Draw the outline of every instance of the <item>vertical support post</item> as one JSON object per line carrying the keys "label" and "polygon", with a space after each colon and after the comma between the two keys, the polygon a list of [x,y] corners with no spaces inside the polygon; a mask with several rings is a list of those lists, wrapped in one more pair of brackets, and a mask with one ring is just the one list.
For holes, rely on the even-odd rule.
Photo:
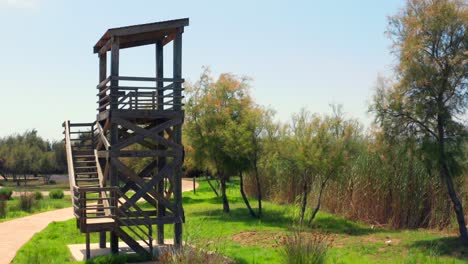
{"label": "vertical support post", "polygon": [[[161,40],[156,42],[156,78],[163,78],[164,76],[163,44]],[[164,96],[163,86],[164,88],[164,82],[160,81],[156,81],[157,93],[157,110],[163,110],[164,99],[163,94]],[[157,243],[160,245],[164,244],[164,225],[160,223],[157,227]],[[162,203],[157,202],[157,217],[159,218],[165,216],[166,212],[166,209]],[[156,191],[159,193],[161,197],[164,197],[164,178],[156,185]],[[157,172],[161,171],[165,165],[166,160],[164,156],[159,156],[158,161]],[[163,145],[159,144],[157,149],[164,149]],[[158,135],[160,136],[164,136],[164,131]]]}
{"label": "vertical support post", "polygon": [[[107,78],[107,52],[103,54],[99,54],[99,84]],[[101,231],[99,237],[99,247],[102,248],[106,248],[106,231]],[[106,96],[104,95],[99,95],[99,100],[100,100]],[[99,107],[100,107],[106,102],[99,102]],[[99,88],[99,92],[102,91],[103,88]],[[99,112],[104,111],[104,109],[100,109]],[[100,196],[102,199],[102,196],[100,192]]]}
{"label": "vertical support post", "polygon": [[[107,72],[107,53],[103,53],[105,54],[99,54],[99,83],[100,83],[106,79]],[[99,102],[98,107],[101,107],[106,102]],[[100,100],[106,96],[104,95],[99,95],[99,100]],[[99,113],[100,112],[104,111],[104,109],[99,109]],[[100,87],[99,92],[100,92],[104,89]]]}
{"label": "vertical support post", "polygon": [[[120,45],[118,37],[112,37],[111,50],[111,87],[118,87],[118,79],[114,78],[119,76],[119,45]],[[113,148],[118,142],[118,126],[112,120],[112,112],[110,112],[110,119],[111,123],[110,132],[110,157],[114,157],[115,150]],[[118,171],[116,166],[110,161],[111,163],[109,174],[110,182],[111,187],[118,186]],[[111,252],[113,254],[118,254],[118,237],[115,232],[111,232],[110,240]],[[111,101],[110,110],[114,110],[118,107],[115,103],[116,97],[111,95]],[[115,193],[111,191],[111,206],[116,206],[114,197]],[[114,94],[115,90],[111,88],[110,94]]]}
{"label": "vertical support post", "polygon": [[86,232],[86,260],[89,260],[91,256],[89,255],[91,255],[90,252],[90,233],[88,232]]}
{"label": "vertical support post", "polygon": [[[179,28],[173,43],[173,78],[178,80],[174,84],[174,95],[173,100],[174,104],[173,109],[176,111],[182,111],[181,91],[182,85],[179,81],[182,77],[182,37],[183,29]],[[174,225],[174,243],[175,247],[180,247],[182,243],[182,223],[184,220],[184,215],[182,205],[182,198],[181,179],[182,175],[181,166],[178,166],[175,171],[174,180],[174,199],[176,207],[175,217],[177,222]],[[182,137],[181,130],[182,126],[181,124],[174,127],[174,139],[176,144],[182,145]],[[183,157],[180,157],[181,161],[182,162]]]}
{"label": "vertical support post", "polygon": [[[87,225],[85,224],[86,237],[86,260],[90,259],[90,234],[89,234]],[[83,202],[83,207],[81,208],[83,211],[83,216],[84,222],[86,223],[86,219],[87,213],[86,209],[87,207],[86,192],[82,192]]]}

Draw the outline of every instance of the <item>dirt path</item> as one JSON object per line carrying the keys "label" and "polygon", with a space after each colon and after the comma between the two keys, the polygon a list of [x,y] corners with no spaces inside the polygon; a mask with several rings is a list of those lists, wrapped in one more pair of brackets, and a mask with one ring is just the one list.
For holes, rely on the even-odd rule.
{"label": "dirt path", "polygon": [[[74,217],[72,207],[62,209],[36,214],[0,223],[0,264],[7,264],[11,262],[19,249],[28,241],[30,240],[35,233],[39,232],[43,229],[50,223],[53,221],[64,221]],[[191,180],[182,179],[182,189],[184,192],[193,190],[193,184]],[[198,188],[198,182],[196,186]]]}

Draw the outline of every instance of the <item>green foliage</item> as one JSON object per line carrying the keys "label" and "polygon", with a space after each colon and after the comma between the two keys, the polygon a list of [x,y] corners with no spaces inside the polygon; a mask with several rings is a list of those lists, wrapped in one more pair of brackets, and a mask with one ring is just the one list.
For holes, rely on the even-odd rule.
{"label": "green foliage", "polygon": [[35,200],[41,200],[43,199],[43,195],[41,191],[35,191],[34,194]]}
{"label": "green foliage", "polygon": [[49,179],[48,184],[53,185],[55,185],[57,182],[54,180],[50,180]]}
{"label": "green foliage", "polygon": [[36,201],[35,199],[35,195],[34,193],[22,192],[19,197],[19,205],[22,211],[31,212],[32,207],[34,206]]}
{"label": "green foliage", "polygon": [[0,138],[0,173],[4,176],[12,177],[19,185],[19,175],[29,175],[48,174],[60,172],[64,172],[66,167],[65,149],[62,142],[52,142],[46,141],[39,137],[36,130],[31,130],[21,134],[11,135],[4,138]]}
{"label": "green foliage", "polygon": [[53,190],[52,189],[49,193],[49,197],[52,199],[62,199],[64,196],[64,194],[63,190],[57,189]]}
{"label": "green foliage", "polygon": [[11,198],[13,191],[13,189],[8,187],[2,187],[4,188],[0,188],[0,200],[9,200]]}

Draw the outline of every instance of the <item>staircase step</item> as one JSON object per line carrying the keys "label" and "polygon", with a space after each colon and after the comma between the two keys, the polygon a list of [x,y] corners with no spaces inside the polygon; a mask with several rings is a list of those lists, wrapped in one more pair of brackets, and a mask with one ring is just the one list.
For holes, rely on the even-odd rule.
{"label": "staircase step", "polygon": [[74,158],[93,158],[96,156],[92,155],[74,155]]}
{"label": "staircase step", "polygon": [[76,178],[75,181],[78,182],[85,182],[83,181],[90,182],[97,182],[100,180],[97,178]]}
{"label": "staircase step", "polygon": [[78,176],[79,175],[96,175],[99,173],[95,172],[77,172],[74,174]]}
{"label": "staircase step", "polygon": [[97,169],[97,167],[95,166],[83,166],[79,167],[75,167],[75,169]]}

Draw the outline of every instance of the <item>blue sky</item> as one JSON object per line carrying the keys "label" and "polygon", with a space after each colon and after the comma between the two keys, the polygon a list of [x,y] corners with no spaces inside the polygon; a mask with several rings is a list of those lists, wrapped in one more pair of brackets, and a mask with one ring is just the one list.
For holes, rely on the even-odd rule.
{"label": "blue sky", "polygon": [[[287,121],[292,113],[297,112],[303,107],[318,113],[330,112],[329,103],[342,104],[348,117],[357,118],[367,125],[373,118],[367,114],[368,103],[378,74],[389,75],[395,62],[390,50],[391,41],[385,36],[388,16],[394,14],[404,5],[404,0],[319,1],[114,1],[0,0],[0,93],[0,113],[1,117],[0,136],[35,128],[41,136],[50,139],[62,139],[61,123],[66,119],[76,122],[94,121],[96,113],[96,85],[98,81],[98,59],[91,49],[107,28],[189,17],[191,25],[185,29],[183,44],[183,75],[187,81],[196,81],[204,65],[210,67],[214,75],[225,72],[252,77],[252,94],[259,103],[276,109],[278,120]],[[122,51],[121,75],[152,76],[154,71],[154,46]]]}

